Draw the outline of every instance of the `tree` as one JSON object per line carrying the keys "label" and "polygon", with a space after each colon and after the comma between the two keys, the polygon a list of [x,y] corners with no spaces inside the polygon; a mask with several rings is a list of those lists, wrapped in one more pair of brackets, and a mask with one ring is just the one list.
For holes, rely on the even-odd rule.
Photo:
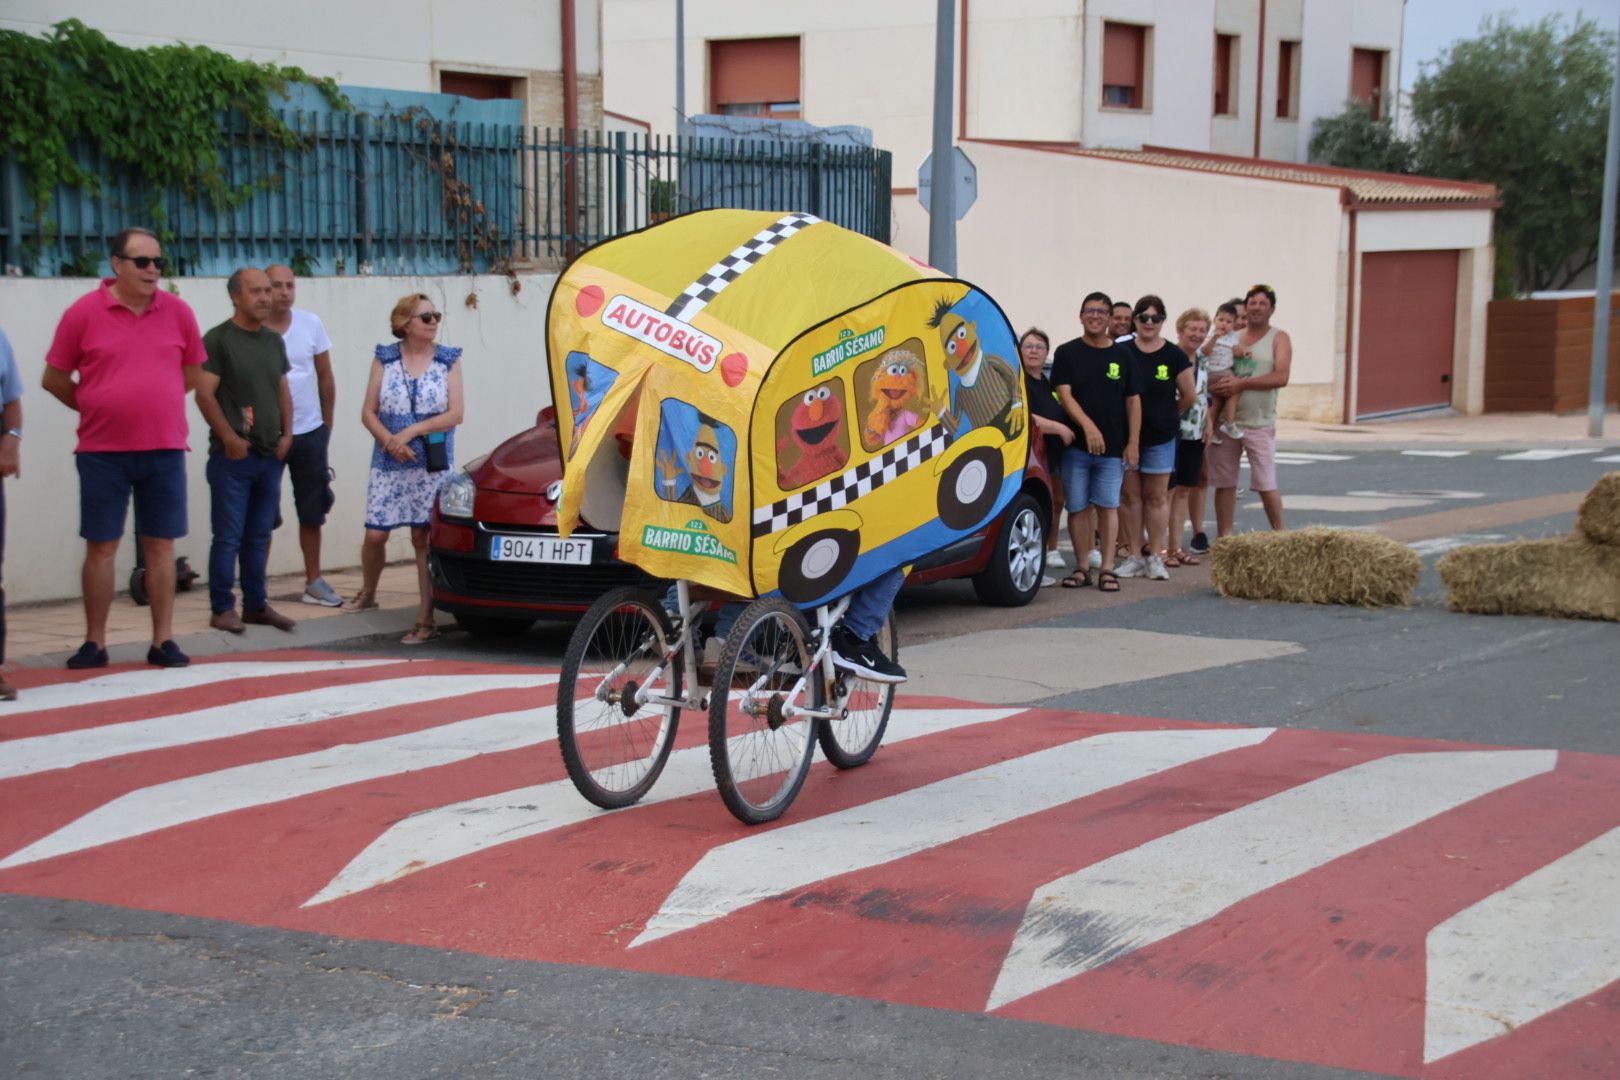
{"label": "tree", "polygon": [[1375,118],[1368,104],[1351,100],[1341,113],[1318,120],[1314,127],[1308,150],[1309,160],[1313,163],[1343,168],[1399,173],[1411,172],[1413,148],[1396,133],[1389,117]]}
{"label": "tree", "polygon": [[1479,37],[1457,42],[1431,65],[1426,64],[1413,92],[1414,150],[1418,173],[1494,183],[1504,202],[1497,219],[1499,293],[1506,274],[1517,292],[1567,287],[1596,262],[1615,37],[1582,17],[1567,28],[1560,16],[1550,16],[1533,25],[1514,25],[1502,16],[1484,20]]}

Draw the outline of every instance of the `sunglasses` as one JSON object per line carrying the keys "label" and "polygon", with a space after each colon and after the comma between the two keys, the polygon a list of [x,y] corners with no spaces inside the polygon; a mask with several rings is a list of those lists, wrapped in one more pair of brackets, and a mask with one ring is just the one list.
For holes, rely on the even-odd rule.
{"label": "sunglasses", "polygon": [[1144,314],[1135,315],[1135,319],[1139,322],[1150,325],[1157,325],[1163,323],[1166,317],[1162,314]]}
{"label": "sunglasses", "polygon": [[166,266],[166,260],[162,257],[137,256],[131,257],[120,255],[113,256],[127,262],[132,262],[137,268],[143,270],[153,266],[161,272]]}
{"label": "sunglasses", "polygon": [[421,320],[424,324],[431,325],[438,323],[444,318],[443,314],[439,312],[428,312],[424,313],[420,313],[415,317]]}
{"label": "sunglasses", "polygon": [[1106,309],[1084,309],[1080,312],[1082,317],[1110,317],[1110,312]]}

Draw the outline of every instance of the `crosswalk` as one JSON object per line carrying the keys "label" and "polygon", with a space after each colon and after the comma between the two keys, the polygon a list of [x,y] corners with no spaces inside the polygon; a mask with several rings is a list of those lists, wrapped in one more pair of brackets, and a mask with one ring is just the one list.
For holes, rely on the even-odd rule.
{"label": "crosswalk", "polygon": [[1547,750],[1491,749],[1408,739],[1061,712],[900,695],[883,748],[870,766],[843,773],[819,762],[792,812],[771,827],[741,828],[713,795],[701,716],[687,716],[666,771],[644,803],[619,813],[596,810],[571,790],[555,748],[555,670],[454,661],[316,657],[198,663],[183,672],[25,673],[22,700],[0,708],[0,891],[76,899],[256,924],[553,961],[769,984],[967,1011],[1404,1076],[1573,1075],[1580,1063],[1620,1060],[1611,1004],[1619,990],[1620,759]]}

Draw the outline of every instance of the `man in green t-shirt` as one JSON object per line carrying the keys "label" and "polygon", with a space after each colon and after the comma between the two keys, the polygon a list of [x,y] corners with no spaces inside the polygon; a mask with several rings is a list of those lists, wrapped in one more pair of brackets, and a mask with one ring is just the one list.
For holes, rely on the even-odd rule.
{"label": "man in green t-shirt", "polygon": [[[282,336],[263,325],[271,309],[271,285],[264,271],[243,267],[232,274],[226,285],[235,310],[232,317],[203,335],[207,359],[197,377],[196,404],[210,429],[206,474],[211,488],[212,540],[208,565],[213,628],[240,634],[248,622],[290,631],[296,622],[268,607],[265,568],[270,536],[278,511],[283,463],[292,443],[289,368]],[[240,560],[243,609],[240,617],[235,610],[234,577]]]}

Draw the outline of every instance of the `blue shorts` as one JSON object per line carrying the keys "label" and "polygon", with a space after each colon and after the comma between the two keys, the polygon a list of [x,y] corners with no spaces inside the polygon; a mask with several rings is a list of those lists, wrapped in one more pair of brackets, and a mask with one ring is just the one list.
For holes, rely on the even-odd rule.
{"label": "blue shorts", "polygon": [[1123,473],[1123,462],[1119,456],[1097,456],[1071,445],[1065,449],[1060,469],[1067,506],[1076,513],[1091,504],[1107,510],[1119,507]]}
{"label": "blue shorts", "polygon": [[157,539],[176,539],[187,535],[185,452],[179,449],[117,452],[78,452],[75,459],[80,478],[81,538],[96,543],[122,539],[131,494],[134,498],[136,532]]}
{"label": "blue shorts", "polygon": [[1174,471],[1178,439],[1172,439],[1165,442],[1141,448],[1138,463],[1134,470],[1145,475],[1168,475]]}
{"label": "blue shorts", "polygon": [[[285,463],[287,475],[291,482],[297,519],[301,526],[322,527],[336,499],[331,487],[332,472],[328,464],[329,429],[323,425],[305,433],[294,435]],[[278,509],[276,525],[281,525]]]}

